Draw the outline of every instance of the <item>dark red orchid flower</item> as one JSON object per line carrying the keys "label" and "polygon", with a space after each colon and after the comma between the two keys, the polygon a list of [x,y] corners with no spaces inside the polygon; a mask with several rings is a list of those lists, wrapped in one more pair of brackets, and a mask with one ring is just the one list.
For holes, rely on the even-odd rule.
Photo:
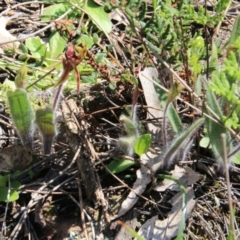
{"label": "dark red orchid flower", "polygon": [[81,63],[85,56],[87,51],[86,47],[81,44],[75,45],[74,45],[71,43],[70,43],[65,53],[64,57],[62,61],[63,67],[63,72],[59,80],[56,85],[57,86],[59,86],[63,84],[67,79],[71,71],[74,70],[77,81],[77,91],[79,94],[80,88],[80,75],[77,69],[77,66]]}

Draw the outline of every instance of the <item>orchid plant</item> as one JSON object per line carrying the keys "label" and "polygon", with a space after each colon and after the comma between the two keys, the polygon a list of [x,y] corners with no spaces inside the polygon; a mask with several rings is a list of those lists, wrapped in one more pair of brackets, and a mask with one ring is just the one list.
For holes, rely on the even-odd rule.
{"label": "orchid plant", "polygon": [[43,150],[44,154],[51,154],[51,149],[52,143],[55,136],[55,123],[54,125],[55,118],[54,113],[57,107],[58,102],[60,98],[60,95],[63,89],[63,83],[66,82],[71,71],[75,72],[77,83],[77,91],[79,94],[80,88],[80,75],[76,67],[81,63],[85,56],[87,51],[86,47],[81,44],[75,45],[69,43],[66,51],[62,60],[63,72],[58,81],[56,85],[58,88],[52,106],[48,106],[44,108],[37,109],[34,116],[32,109],[31,103],[24,88],[24,83],[27,72],[26,67],[26,63],[21,67],[15,79],[15,84],[17,88],[15,91],[9,91],[7,95],[8,95],[8,100],[13,121],[14,122],[19,135],[23,145],[29,145],[32,149],[33,143],[33,118],[35,118],[34,123],[38,128],[42,137],[43,146]]}

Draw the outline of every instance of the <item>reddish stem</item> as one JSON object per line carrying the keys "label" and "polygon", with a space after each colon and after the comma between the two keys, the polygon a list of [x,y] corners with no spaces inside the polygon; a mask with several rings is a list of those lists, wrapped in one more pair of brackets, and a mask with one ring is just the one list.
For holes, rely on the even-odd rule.
{"label": "reddish stem", "polygon": [[58,84],[58,88],[54,98],[53,107],[53,111],[55,111],[61,95],[63,84],[66,80],[68,78],[69,74],[72,69],[72,67],[70,64],[66,64],[64,70],[59,80]]}

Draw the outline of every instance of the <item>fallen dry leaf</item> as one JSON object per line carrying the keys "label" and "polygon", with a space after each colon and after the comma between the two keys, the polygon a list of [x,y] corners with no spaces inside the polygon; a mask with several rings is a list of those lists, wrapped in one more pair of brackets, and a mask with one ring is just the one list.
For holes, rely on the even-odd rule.
{"label": "fallen dry leaf", "polygon": [[[183,196],[181,192],[179,192],[169,201],[172,205],[172,209],[169,215],[170,216],[162,221],[158,220],[158,216],[155,216],[144,223],[140,229],[138,233],[146,239],[156,240],[160,239],[169,240],[173,238],[177,235],[181,218],[183,213],[182,210],[182,206]],[[191,213],[191,212],[195,205],[194,194],[193,188],[189,186],[195,183],[199,180],[201,176],[189,167],[183,168],[176,166],[172,172],[172,177],[177,179],[185,187],[186,193],[186,220]],[[157,186],[154,190],[159,191],[166,191],[167,189],[173,191],[180,191],[179,186],[176,182],[172,181],[173,180],[164,179],[161,185]]]}
{"label": "fallen dry leaf", "polygon": [[132,187],[134,191],[131,191],[127,197],[122,204],[120,209],[116,217],[115,216],[112,220],[120,217],[130,210],[136,203],[137,202],[139,197],[138,195],[142,194],[145,190],[147,185],[151,182],[151,176],[148,169],[144,166],[140,166],[142,167],[136,172],[137,178],[137,179]]}
{"label": "fallen dry leaf", "polygon": [[[158,79],[158,74],[157,69],[152,67],[148,67],[139,73],[139,77],[143,90],[147,106],[151,107],[153,107],[148,109],[148,113],[147,118],[150,119],[158,119],[163,117],[163,111],[160,110],[161,107],[159,99],[154,87],[154,85],[150,80]],[[150,132],[153,134],[155,134],[159,131],[160,123],[156,121],[155,123],[148,123],[148,127]]]}
{"label": "fallen dry leaf", "polygon": [[18,48],[18,47],[20,43],[18,42],[14,42],[2,45],[1,44],[2,43],[10,41],[17,40],[17,38],[10,33],[9,32],[6,28],[7,23],[9,20],[8,18],[1,16],[3,17],[0,17],[0,53],[3,53],[3,49],[6,48],[14,49]]}
{"label": "fallen dry leaf", "polygon": [[119,24],[125,24],[123,25],[128,26],[129,24],[129,22],[124,13],[119,9],[115,9],[108,15],[111,17],[109,18],[118,22],[116,25],[117,26]]}
{"label": "fallen dry leaf", "polygon": [[[124,200],[118,213],[112,220],[118,218],[122,216],[127,212],[135,205],[139,198],[139,195],[143,193],[145,190],[147,186],[151,181],[152,180],[151,175],[149,168],[148,168],[143,165],[142,165],[140,169],[136,171],[137,178],[132,188],[134,190],[129,193],[129,194],[125,200]],[[151,167],[158,157],[158,155],[155,155],[150,152],[147,153],[142,155],[140,160],[144,163],[148,163],[149,167],[150,165]]]}
{"label": "fallen dry leaf", "polygon": [[[182,194],[179,192],[178,194],[174,196],[172,200],[170,202],[173,206],[168,218],[167,218],[163,220],[158,220],[158,216],[155,216],[148,220],[143,224],[138,232],[138,234],[142,236],[147,240],[160,240],[158,239],[170,240],[177,236],[178,230],[182,215]],[[194,191],[191,187],[187,187],[189,188],[186,188],[186,203],[187,201],[186,210],[186,217],[187,219],[190,215],[195,205],[194,195]]]}

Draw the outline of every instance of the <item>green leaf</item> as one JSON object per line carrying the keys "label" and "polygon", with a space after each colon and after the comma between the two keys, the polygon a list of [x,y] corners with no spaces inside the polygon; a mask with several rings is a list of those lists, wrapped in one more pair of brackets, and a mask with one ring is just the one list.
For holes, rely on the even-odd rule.
{"label": "green leaf", "polygon": [[93,39],[92,37],[85,34],[82,34],[80,38],[77,40],[77,44],[80,43],[81,43],[87,47],[87,49],[90,49],[93,45]]}
{"label": "green leaf", "polygon": [[44,154],[50,154],[53,140],[54,137],[56,132],[55,131],[54,116],[53,111],[51,108],[47,107],[43,109],[38,109],[36,112],[36,118],[35,122],[38,127],[40,132],[42,136],[43,144],[43,148]]}
{"label": "green leaf", "polygon": [[50,6],[44,9],[43,13],[41,17],[41,20],[44,22],[52,20],[57,18],[63,14],[69,9],[70,5],[68,4],[62,3],[58,3],[60,4],[53,4]]}
{"label": "green leaf", "polygon": [[240,34],[240,16],[238,16],[235,21],[234,24],[233,28],[231,32],[231,35],[229,39],[225,45],[224,44],[224,49],[226,46],[230,46],[229,47],[234,44],[237,39],[239,38]]}
{"label": "green leaf", "polygon": [[229,0],[219,0],[216,2],[215,9],[216,13],[220,13],[225,10],[231,1]]}
{"label": "green leaf", "polygon": [[[222,142],[221,138],[221,134],[226,134],[227,140],[227,145],[228,149],[230,148],[230,144],[229,139],[230,141],[230,136],[229,132],[225,129],[226,128],[219,123],[218,123],[212,120],[207,117],[205,117],[205,123],[212,148],[213,151],[217,159],[222,158],[223,154]],[[206,92],[207,102],[208,106],[215,112],[213,113],[217,114],[221,119],[223,115],[222,113],[218,102],[213,92],[209,89],[208,84],[205,80],[205,87],[207,91]],[[205,108],[204,112],[211,116],[211,113],[207,110]]]}
{"label": "green leaf", "polygon": [[32,148],[33,138],[33,121],[34,115],[33,113],[31,104],[26,91],[23,89],[17,89],[14,91],[8,91],[7,93],[7,97],[9,105],[11,115],[14,123],[18,131],[20,137],[22,141],[23,145],[27,145]]}
{"label": "green leaf", "polygon": [[[170,123],[175,133],[179,134],[182,130],[183,129],[181,120],[176,110],[172,104],[171,102],[168,107],[167,116]],[[165,108],[167,104],[167,93],[163,90],[156,86],[155,85],[155,89],[158,95],[158,97],[160,101],[162,107]]]}
{"label": "green leaf", "polygon": [[26,44],[25,42],[26,47],[30,50],[31,54],[34,58],[39,58],[39,59],[44,56],[45,56],[47,50],[46,46],[39,37],[34,37],[26,39]]}
{"label": "green leaf", "polygon": [[212,45],[211,57],[210,62],[210,67],[214,69],[215,70],[219,69],[218,68],[218,62],[219,64],[218,59],[218,50],[216,45],[214,41],[213,40]]}
{"label": "green leaf", "polygon": [[136,140],[137,137],[134,135],[131,136],[121,137],[118,139],[118,144],[120,149],[126,154],[131,156],[132,154],[133,156],[133,150],[134,144]]}
{"label": "green leaf", "polygon": [[230,149],[232,150],[228,153],[228,156],[227,156],[230,161],[236,164],[240,164],[240,145],[236,145],[238,146],[234,147],[234,149]]}
{"label": "green leaf", "polygon": [[181,91],[181,88],[177,82],[174,82],[172,86],[169,90],[168,94],[166,95],[168,95],[167,100],[167,105],[171,102],[178,96]]}
{"label": "green leaf", "polygon": [[82,82],[82,83],[95,84],[97,83],[98,73],[97,72],[93,72],[90,76],[81,76]]}
{"label": "green leaf", "polygon": [[206,148],[211,148],[210,141],[209,137],[203,137],[200,141],[199,145],[201,146],[199,147]]}
{"label": "green leaf", "polygon": [[19,49],[23,52],[21,53],[28,54],[28,50],[26,46],[22,43],[21,44],[20,42]]}
{"label": "green leaf", "polygon": [[239,165],[240,163],[240,153],[239,152],[237,153],[230,158],[230,162],[234,163]]}
{"label": "green leaf", "polygon": [[[169,149],[168,148],[163,161],[164,166],[169,166],[173,161],[175,157],[176,157],[180,150],[183,150],[185,153],[188,148],[189,150],[189,143],[191,143],[191,141],[194,135],[198,131],[199,127],[203,124],[204,120],[204,118],[199,118],[201,119],[196,120],[190,127],[179,135],[174,141],[171,145]],[[158,167],[157,163],[156,166],[153,168],[157,168]],[[161,162],[158,164],[161,165]]]}
{"label": "green leaf", "polygon": [[115,174],[123,171],[127,169],[136,164],[135,162],[127,159],[116,159],[114,160],[107,165],[107,167],[111,172]]}
{"label": "green leaf", "polygon": [[97,63],[103,63],[106,59],[106,53],[100,52],[101,53],[97,53],[95,56],[95,59]]}
{"label": "green leaf", "polygon": [[128,136],[133,136],[131,135],[137,136],[138,134],[137,126],[135,126],[135,125],[131,118],[123,114],[122,114],[119,119],[122,122],[124,129],[126,132]]}
{"label": "green leaf", "polygon": [[36,118],[35,122],[39,128],[40,132],[45,136],[50,135],[50,136],[55,135],[55,134],[54,115],[52,109],[48,107],[47,107],[43,109],[37,109],[36,112]]}
{"label": "green leaf", "polygon": [[17,88],[24,88],[26,78],[28,70],[27,65],[27,61],[25,61],[23,65],[21,67],[17,73],[16,77],[15,78],[15,83]]}
{"label": "green leaf", "polygon": [[27,60],[28,56],[27,54],[20,54],[17,58],[19,59],[17,60],[23,61]]}
{"label": "green leaf", "polygon": [[6,176],[0,175],[0,186],[4,186],[5,187],[8,177],[9,176]]}
{"label": "green leaf", "polygon": [[95,3],[91,0],[87,0],[87,4],[84,10],[89,16],[99,29],[103,31],[105,34],[109,34],[111,32],[112,28],[112,22],[111,22],[108,14],[104,11],[103,7],[100,6]]}
{"label": "green leaf", "polygon": [[0,187],[2,187],[1,191],[0,192],[0,201],[4,201],[7,202],[7,201],[11,202],[16,201],[19,197],[19,195],[17,191],[20,187],[21,186],[20,182],[16,181],[12,181],[11,184],[11,188],[15,188],[10,191],[9,198],[8,197],[8,193],[9,191],[7,187],[6,188],[7,182],[7,178],[6,181],[4,185],[0,185]]}
{"label": "green leaf", "polygon": [[151,144],[151,134],[144,134],[137,138],[134,144],[134,149],[135,153],[139,155],[140,156],[147,151]]}
{"label": "green leaf", "polygon": [[22,184],[18,181],[12,181],[11,184],[11,188],[17,189],[15,190],[11,190],[10,196],[9,200],[10,202],[15,201],[19,198],[19,195],[17,191],[20,187],[21,185]]}
{"label": "green leaf", "polygon": [[56,59],[63,53],[66,46],[66,40],[62,37],[60,36],[59,32],[55,31],[57,32],[52,33],[49,39],[49,47],[50,49],[49,58],[54,59]]}
{"label": "green leaf", "polygon": [[158,5],[158,1],[156,0],[152,0],[152,3],[154,11],[155,11]]}

